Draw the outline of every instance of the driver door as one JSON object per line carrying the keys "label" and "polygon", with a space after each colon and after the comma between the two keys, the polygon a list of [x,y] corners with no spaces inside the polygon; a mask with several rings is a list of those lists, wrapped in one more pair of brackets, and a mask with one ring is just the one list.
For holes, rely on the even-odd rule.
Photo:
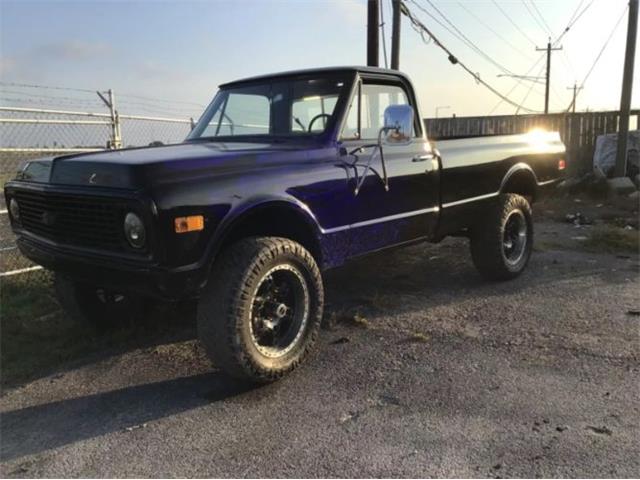
{"label": "driver door", "polygon": [[[352,171],[354,175],[351,185],[354,189],[348,212],[351,228],[351,242],[350,255],[354,256],[429,236],[435,229],[438,216],[438,197],[439,171],[437,159],[425,137],[421,120],[415,119],[413,137],[410,143],[403,145],[383,145],[383,151],[388,179],[388,190],[384,189],[382,161],[379,152],[373,145],[378,144],[378,134],[383,125],[384,111],[389,105],[406,104],[413,106],[415,116],[417,111],[410,87],[398,79],[362,76],[343,126],[341,137],[342,160],[353,165]],[[355,183],[364,175],[360,190],[355,195]],[[371,163],[372,169],[366,173],[366,166],[372,154],[376,154]]]}

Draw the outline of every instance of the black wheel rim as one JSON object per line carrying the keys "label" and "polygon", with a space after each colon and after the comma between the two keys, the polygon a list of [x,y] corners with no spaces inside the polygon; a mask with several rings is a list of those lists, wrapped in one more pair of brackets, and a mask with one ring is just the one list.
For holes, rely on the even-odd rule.
{"label": "black wheel rim", "polygon": [[528,227],[526,219],[521,210],[514,210],[509,216],[506,221],[503,236],[503,253],[506,260],[509,264],[514,265],[520,262],[524,256],[526,251],[528,241],[527,234]]}
{"label": "black wheel rim", "polygon": [[252,301],[250,315],[250,326],[251,338],[256,349],[265,356],[274,358],[283,356],[290,352],[300,341],[308,320],[309,308],[309,294],[307,284],[301,272],[291,265],[285,264],[276,266],[264,274],[255,290]]}

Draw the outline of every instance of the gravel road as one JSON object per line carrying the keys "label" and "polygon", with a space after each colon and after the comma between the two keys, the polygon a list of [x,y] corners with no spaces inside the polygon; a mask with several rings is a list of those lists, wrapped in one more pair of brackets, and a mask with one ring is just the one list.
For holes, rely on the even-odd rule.
{"label": "gravel road", "polygon": [[[639,265],[637,257],[564,250],[536,250],[526,273],[514,281],[499,284],[482,281],[471,264],[465,240],[452,238],[439,245],[423,245],[360,261],[327,276],[328,304],[325,327],[315,356],[291,376],[275,384],[253,389],[226,379],[206,360],[189,324],[168,335],[156,335],[150,345],[132,345],[120,352],[106,352],[4,392],[0,402],[2,476],[119,477],[264,477],[432,477],[640,477],[640,431],[639,360],[640,330]],[[539,235],[558,235],[559,224],[538,224]]]}

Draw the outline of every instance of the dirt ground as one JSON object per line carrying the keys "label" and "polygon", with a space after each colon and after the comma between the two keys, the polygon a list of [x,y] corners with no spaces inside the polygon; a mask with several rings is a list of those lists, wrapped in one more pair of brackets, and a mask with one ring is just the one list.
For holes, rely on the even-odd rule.
{"label": "dirt ground", "polygon": [[[162,321],[160,327],[146,324],[103,338],[68,325],[64,314],[48,304],[46,289],[39,291],[39,302],[3,297],[2,342],[3,391],[0,400],[0,473],[3,477],[188,476],[239,477],[487,477],[640,477],[640,260],[638,256],[637,208],[577,198],[537,204],[536,245],[528,270],[514,282],[486,283],[475,273],[465,239],[448,239],[438,245],[422,245],[365,259],[326,275],[328,308],[316,355],[294,374],[272,385],[254,388],[225,379],[209,362],[195,339],[195,326],[184,312]],[[566,221],[578,212],[582,219]]]}

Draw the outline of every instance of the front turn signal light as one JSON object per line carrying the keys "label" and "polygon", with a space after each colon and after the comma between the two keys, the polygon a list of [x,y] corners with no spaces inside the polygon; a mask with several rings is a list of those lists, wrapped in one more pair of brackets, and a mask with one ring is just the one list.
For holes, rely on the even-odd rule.
{"label": "front turn signal light", "polygon": [[174,224],[176,233],[185,233],[195,231],[200,231],[204,229],[204,217],[201,215],[194,215],[196,216],[179,217],[175,218]]}
{"label": "front turn signal light", "polygon": [[564,159],[560,159],[558,162],[558,170],[564,170],[566,167],[566,163]]}

